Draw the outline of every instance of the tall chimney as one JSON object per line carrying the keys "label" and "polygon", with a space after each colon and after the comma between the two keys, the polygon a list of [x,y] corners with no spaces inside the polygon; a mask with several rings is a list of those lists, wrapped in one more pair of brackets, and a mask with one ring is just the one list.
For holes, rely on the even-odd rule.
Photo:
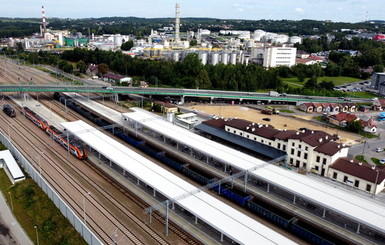
{"label": "tall chimney", "polygon": [[177,2],[176,5],[176,12],[175,29],[175,42],[178,43],[180,42],[180,35],[179,37],[180,33],[180,6]]}
{"label": "tall chimney", "polygon": [[42,6],[42,27],[43,31],[42,35],[43,34],[42,36],[44,37],[46,32],[46,20],[44,6]]}

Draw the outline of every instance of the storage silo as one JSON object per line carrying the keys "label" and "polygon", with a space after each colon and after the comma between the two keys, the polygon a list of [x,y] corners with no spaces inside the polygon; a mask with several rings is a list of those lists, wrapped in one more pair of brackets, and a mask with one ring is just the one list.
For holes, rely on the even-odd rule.
{"label": "storage silo", "polygon": [[119,33],[118,35],[114,35],[114,43],[118,46],[120,47],[121,46],[123,42],[122,41],[123,39],[121,35]]}
{"label": "storage silo", "polygon": [[228,53],[222,53],[221,58],[221,63],[225,64],[226,66],[228,63],[228,59],[229,59],[228,55],[229,57]]}
{"label": "storage silo", "polygon": [[200,54],[199,52],[199,57],[203,65],[206,65],[207,63],[208,56],[207,52],[201,52]]}
{"label": "storage silo", "polygon": [[302,38],[298,36],[293,36],[291,37],[290,38],[290,43],[294,43],[292,44],[298,43],[302,43]]}
{"label": "storage silo", "polygon": [[211,54],[211,64],[213,65],[217,65],[219,61],[219,54],[215,52]]}
{"label": "storage silo", "polygon": [[173,61],[178,62],[179,60],[179,52],[174,52],[173,55]]}
{"label": "storage silo", "polygon": [[237,53],[234,52],[230,54],[230,63],[234,65],[235,65],[237,61]]}

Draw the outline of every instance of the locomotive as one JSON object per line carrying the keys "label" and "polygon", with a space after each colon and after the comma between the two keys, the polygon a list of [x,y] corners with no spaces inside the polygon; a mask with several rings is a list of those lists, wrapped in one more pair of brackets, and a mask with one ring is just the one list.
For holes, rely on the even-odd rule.
{"label": "locomotive", "polygon": [[16,113],[14,109],[8,104],[4,104],[3,106],[3,110],[5,114],[6,113],[9,117],[15,117],[16,115]]}

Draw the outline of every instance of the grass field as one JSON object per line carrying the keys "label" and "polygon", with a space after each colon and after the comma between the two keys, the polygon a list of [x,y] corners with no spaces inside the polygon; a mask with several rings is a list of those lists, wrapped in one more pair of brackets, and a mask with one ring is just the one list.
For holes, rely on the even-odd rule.
{"label": "grass field", "polygon": [[[318,77],[318,82],[326,81],[330,81],[334,83],[335,86],[341,85],[343,84],[356,82],[361,80],[362,79],[347,77]],[[289,78],[280,78],[282,81],[292,87],[303,87],[306,82],[309,78],[306,78],[305,81],[301,82],[299,81],[297,77],[293,77]]]}
{"label": "grass field", "polygon": [[372,93],[363,91],[359,91],[355,92],[346,92],[348,98],[349,97],[354,97],[367,98],[371,98],[375,97]]}
{"label": "grass field", "polygon": [[37,226],[39,237],[39,244],[43,245],[60,244],[66,245],[75,244],[85,245],[87,244],[77,231],[72,226],[66,218],[62,215],[60,211],[48,197],[32,179],[28,177],[27,179],[12,186],[4,170],[0,170],[0,188],[9,203],[12,197],[13,212],[18,221],[34,243],[36,240],[36,231],[34,226]]}

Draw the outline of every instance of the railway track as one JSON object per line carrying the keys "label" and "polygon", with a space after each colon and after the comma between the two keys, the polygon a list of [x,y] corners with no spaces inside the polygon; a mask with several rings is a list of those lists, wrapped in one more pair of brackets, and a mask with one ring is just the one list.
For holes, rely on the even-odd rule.
{"label": "railway track", "polygon": [[[149,206],[149,204],[145,202],[141,199],[137,197],[130,191],[125,187],[115,180],[113,179],[101,170],[93,163],[87,160],[85,162],[87,163],[90,169],[91,169],[106,181],[108,182],[121,192],[128,198],[137,205],[143,210]],[[169,221],[169,227],[170,231],[174,233],[182,240],[186,242],[186,244],[200,244],[187,233],[182,229],[181,229],[176,225]],[[75,120],[86,120],[76,113],[70,110],[71,113],[67,112]],[[164,218],[159,213],[153,213],[153,217],[161,223],[164,224]],[[53,113],[54,112],[62,117],[63,111],[59,109],[53,109]],[[62,107],[61,103],[55,100],[53,101],[58,108]],[[51,99],[53,97],[45,94],[45,98]],[[43,100],[40,101],[44,104]],[[146,227],[148,226],[144,224]]]}
{"label": "railway track", "polygon": [[[81,179],[86,179],[89,185],[91,185],[104,196],[106,200],[112,200],[110,205],[117,206],[119,213],[124,213],[129,219],[134,221],[134,225],[141,229],[152,237],[156,244],[169,244],[166,240],[162,238],[135,214],[127,209],[126,209],[124,204],[115,201],[114,196],[107,192],[96,182],[91,182],[87,174],[79,171],[76,165],[75,166],[71,160],[67,165],[71,167],[73,173],[77,173]],[[138,198],[117,182],[113,180],[89,161],[87,161],[87,166],[101,177],[112,185],[134,203],[140,207],[142,214],[143,211],[148,205]],[[176,236],[186,244],[200,244],[184,231],[178,228],[174,225],[171,222],[169,227],[171,232],[175,233]],[[140,244],[138,239],[136,242],[133,237],[134,235],[127,230],[123,224],[117,224],[118,231],[126,235],[130,240],[135,241],[134,244]],[[45,145],[45,147],[51,154],[55,154],[56,151],[50,149],[46,141],[41,139],[33,133],[29,133],[27,138],[34,137],[40,144]],[[69,175],[63,174],[69,171],[55,164],[56,172],[65,175],[69,183],[77,183],[77,179],[70,179]],[[47,162],[57,163],[58,159],[65,161],[66,153],[59,155],[56,152],[56,158],[50,159],[48,155],[43,155]],[[53,107],[53,112],[57,112],[61,114],[65,113],[58,107],[62,104],[58,104]],[[161,215],[157,214],[154,214],[154,218],[160,222],[164,222]],[[99,206],[99,212],[103,213],[104,212],[107,217],[113,217],[114,214],[104,211],[103,212]],[[87,191],[80,186],[76,186],[80,193],[87,193]],[[71,117],[75,117],[72,119],[81,119],[79,116],[72,112]],[[94,222],[98,228],[96,230],[103,230],[99,227],[98,222]],[[60,188],[58,191],[61,193],[66,191]],[[41,100],[42,104],[49,103],[44,100]],[[27,130],[28,126],[19,125]],[[32,149],[33,143],[29,142],[28,143]],[[43,169],[43,175],[45,172],[45,176],[49,176]],[[71,195],[67,195],[66,198],[71,198]],[[31,126],[37,128],[33,131],[39,130],[36,126]],[[3,114],[3,118],[8,119]],[[48,139],[49,139],[48,135],[44,135]],[[113,223],[118,223],[115,219]],[[53,181],[55,180],[51,178],[50,182]],[[72,154],[69,158],[73,158]],[[20,137],[23,134],[19,133]]]}
{"label": "railway track", "polygon": [[[102,178],[117,189],[134,203],[143,211],[149,205],[140,199],[139,199],[131,192],[116,181],[113,180],[92,163],[87,160],[86,165]],[[69,109],[65,114],[60,108],[64,106],[59,102],[52,100],[52,95],[47,93],[39,93],[39,103],[46,105],[51,102],[50,106],[54,113],[61,115],[66,114],[66,117],[70,120],[76,120],[78,119],[85,120],[76,113]],[[125,214],[136,222],[137,226],[139,227],[151,236],[157,244],[170,244],[162,238],[146,224],[137,216],[131,212]],[[177,237],[186,244],[200,244],[186,232],[171,222],[169,222],[169,230]],[[17,70],[17,65],[13,63],[13,69],[8,75],[14,77],[10,82],[19,84],[18,80],[15,80],[18,74],[13,70]],[[59,157],[57,154],[53,160],[45,154],[43,158],[47,161],[54,162],[59,158],[66,158],[63,154]],[[153,218],[159,222],[164,224],[164,220],[161,214],[154,213]],[[115,232],[121,232],[126,234],[130,234],[125,230],[123,224]],[[63,169],[59,169],[60,165],[56,165],[56,172],[61,173],[67,172]],[[119,211],[123,212],[122,208],[124,205],[120,203],[113,203],[117,206],[120,206],[121,210]],[[52,84],[51,78],[47,79],[39,79],[40,82],[45,80]],[[134,234],[133,236],[127,235],[131,241],[135,241]],[[45,141],[40,140],[40,144],[45,144],[47,149],[49,148]],[[95,222],[94,222],[97,227],[97,230],[104,230]],[[72,166],[72,172],[77,172],[76,167]],[[58,187],[61,193],[66,191],[59,187]],[[55,151],[49,150],[50,154],[55,154]],[[49,176],[44,170],[43,171],[44,176]],[[83,174],[82,178],[87,178],[87,174]],[[105,199],[114,199],[112,195]],[[29,137],[34,137],[34,135],[30,133]],[[106,196],[110,193],[104,192],[104,195]],[[74,207],[80,208],[79,205],[74,205]],[[84,189],[79,192],[86,193]],[[71,194],[66,197],[71,199]],[[135,244],[140,244],[137,239]],[[33,145],[34,144],[29,143],[32,149]],[[98,188],[102,191],[104,190],[99,186]],[[25,69],[18,69],[21,71],[25,71]],[[71,182],[76,182],[76,180],[71,180]],[[86,218],[91,220],[91,216]],[[39,130],[36,127],[34,131]],[[78,189],[82,188],[78,185]],[[23,128],[22,124],[19,125]],[[35,137],[36,140],[40,139]],[[52,178],[50,181],[54,181]],[[109,216],[113,216],[111,213]],[[29,157],[34,158],[28,155]]]}

